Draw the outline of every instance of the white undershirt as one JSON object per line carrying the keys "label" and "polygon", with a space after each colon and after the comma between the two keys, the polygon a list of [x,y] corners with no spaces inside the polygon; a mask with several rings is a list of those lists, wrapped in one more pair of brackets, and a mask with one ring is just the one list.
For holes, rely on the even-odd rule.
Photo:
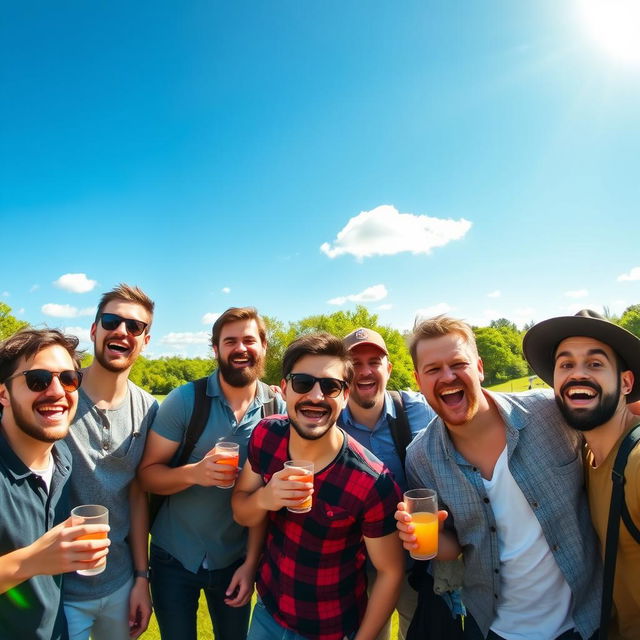
{"label": "white undershirt", "polygon": [[41,469],[29,468],[33,473],[41,477],[46,486],[48,493],[50,490],[51,483],[54,470],[54,462],[53,457],[50,453],[48,460],[48,464],[45,469]]}
{"label": "white undershirt", "polygon": [[536,517],[508,468],[508,455],[506,446],[496,463],[492,479],[483,482],[491,503],[497,527],[501,582],[501,593],[497,608],[497,614],[490,629],[507,640],[549,640],[574,627],[571,615],[572,593],[555,560]]}

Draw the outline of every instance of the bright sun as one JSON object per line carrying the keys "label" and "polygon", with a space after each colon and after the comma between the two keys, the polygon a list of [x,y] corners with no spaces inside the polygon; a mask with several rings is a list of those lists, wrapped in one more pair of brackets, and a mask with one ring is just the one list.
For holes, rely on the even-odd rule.
{"label": "bright sun", "polygon": [[640,0],[579,0],[578,4],[581,16],[589,34],[607,54],[621,62],[636,64],[640,64]]}

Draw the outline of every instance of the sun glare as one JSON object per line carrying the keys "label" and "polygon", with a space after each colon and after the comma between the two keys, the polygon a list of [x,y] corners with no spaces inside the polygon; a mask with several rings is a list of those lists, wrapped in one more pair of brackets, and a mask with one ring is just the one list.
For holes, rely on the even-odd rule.
{"label": "sun glare", "polygon": [[578,4],[581,16],[588,33],[605,52],[617,61],[630,64],[640,64],[640,0],[579,0]]}

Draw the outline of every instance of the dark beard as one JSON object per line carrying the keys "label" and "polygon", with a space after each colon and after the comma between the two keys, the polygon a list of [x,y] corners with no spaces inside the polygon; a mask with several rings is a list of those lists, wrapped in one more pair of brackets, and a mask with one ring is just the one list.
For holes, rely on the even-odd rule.
{"label": "dark beard", "polygon": [[[590,382],[583,381],[581,382],[571,381],[563,386],[560,390],[560,395],[555,396],[556,402],[567,424],[571,427],[582,432],[589,431],[605,423],[611,419],[615,413],[620,399],[620,394],[621,384],[618,378],[616,392],[609,394],[603,394],[600,386]],[[566,406],[563,399],[565,390],[572,386],[585,386],[596,390],[600,395],[600,400],[596,408],[587,410],[571,409]]]}
{"label": "dark beard", "polygon": [[242,368],[237,368],[222,359],[218,360],[219,373],[226,383],[233,387],[240,388],[248,386],[260,378],[264,375],[264,358],[257,358],[251,366]]}
{"label": "dark beard", "polygon": [[308,441],[312,441],[319,440],[327,434],[330,429],[331,425],[330,425],[321,433],[310,433],[306,432],[297,424],[293,418],[289,417],[290,424],[301,438]]}
{"label": "dark beard", "polygon": [[61,436],[47,435],[46,431],[34,425],[29,420],[18,403],[13,403],[11,404],[14,421],[17,427],[24,433],[35,440],[46,443],[54,443],[66,436],[66,433]]}

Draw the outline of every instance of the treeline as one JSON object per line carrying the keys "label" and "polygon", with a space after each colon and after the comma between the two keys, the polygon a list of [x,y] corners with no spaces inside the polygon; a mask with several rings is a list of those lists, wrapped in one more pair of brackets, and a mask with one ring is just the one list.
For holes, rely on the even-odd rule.
{"label": "treeline", "polygon": [[[268,346],[264,380],[270,384],[279,384],[281,376],[281,362],[284,351],[289,343],[299,335],[321,330],[327,331],[341,337],[359,327],[367,327],[377,330],[385,339],[393,367],[389,387],[395,389],[416,388],[413,373],[413,367],[407,346],[410,335],[380,324],[377,315],[370,313],[364,306],[359,306],[353,311],[340,311],[330,314],[313,315],[296,322],[284,323],[276,318],[266,317]],[[503,318],[493,321],[487,327],[474,327],[479,353],[484,363],[485,385],[490,386],[531,374],[522,352],[522,337],[531,324],[520,331],[512,321]],[[187,382],[210,374],[217,367],[212,353],[209,358],[191,358],[169,357],[157,359],[139,358],[132,369],[131,380],[153,394],[166,394],[174,388]],[[628,307],[620,317],[612,316],[605,307],[606,317],[640,337],[640,304]],[[0,301],[0,339],[7,337],[28,323],[18,320],[11,315],[11,308]],[[90,363],[90,356],[82,364]]]}

